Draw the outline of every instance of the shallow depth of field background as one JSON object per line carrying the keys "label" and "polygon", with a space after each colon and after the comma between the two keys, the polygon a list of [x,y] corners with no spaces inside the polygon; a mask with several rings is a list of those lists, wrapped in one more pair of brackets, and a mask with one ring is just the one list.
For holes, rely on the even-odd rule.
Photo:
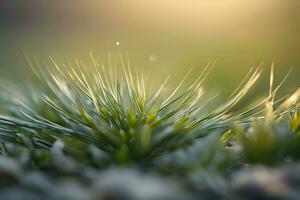
{"label": "shallow depth of field background", "polygon": [[[277,82],[293,67],[292,72],[282,90],[292,91],[300,84],[300,0],[183,0],[137,0],[115,1],[100,0],[96,1],[87,0],[83,1],[68,0],[42,1],[37,0],[15,1],[1,0],[0,7],[0,78],[16,81],[22,81],[24,75],[23,71],[26,66],[22,51],[35,56],[43,62],[49,54],[61,64],[77,57],[88,60],[88,53],[92,50],[100,60],[106,61],[109,53],[113,56],[119,53],[124,55],[128,53],[132,67],[143,67],[157,75],[163,76],[170,73],[175,79],[184,75],[191,67],[195,70],[192,76],[198,75],[209,61],[217,60],[209,79],[208,85],[212,87],[230,88],[237,86],[243,75],[253,66],[258,66],[262,61],[267,71],[273,61],[275,65]],[[267,87],[267,80],[260,82],[258,88],[260,92]]]}

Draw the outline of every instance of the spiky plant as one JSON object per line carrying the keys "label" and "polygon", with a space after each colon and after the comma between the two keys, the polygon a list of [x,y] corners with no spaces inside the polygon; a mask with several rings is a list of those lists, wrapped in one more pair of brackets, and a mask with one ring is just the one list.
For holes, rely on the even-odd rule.
{"label": "spiky plant", "polygon": [[[9,96],[10,105],[5,115],[0,115],[1,141],[15,143],[26,146],[30,149],[42,149],[49,150],[56,145],[60,145],[65,153],[77,159],[89,162],[94,162],[95,156],[90,155],[98,152],[97,157],[109,163],[121,163],[134,161],[139,163],[148,162],[157,157],[179,149],[183,149],[208,134],[216,131],[225,132],[232,124],[248,124],[254,120],[264,118],[263,111],[267,102],[277,103],[273,99],[278,88],[274,90],[270,96],[263,99],[255,105],[243,110],[238,111],[234,109],[237,104],[251,88],[257,80],[262,72],[261,68],[251,69],[237,89],[220,105],[211,110],[207,110],[207,105],[213,99],[205,97],[203,82],[207,78],[209,65],[190,86],[181,90],[188,75],[172,90],[166,93],[165,89],[168,79],[154,90],[149,89],[142,74],[134,76],[129,66],[120,59],[121,71],[111,69],[107,70],[99,65],[91,54],[92,66],[87,66],[82,62],[75,60],[75,65],[61,66],[51,59],[53,66],[47,67],[35,66],[28,60],[39,80],[40,88],[34,86],[30,93],[31,98],[29,101],[17,99]],[[294,106],[286,105],[285,110],[272,113],[276,118],[289,111]],[[34,102],[32,96],[37,96],[38,100]]]}
{"label": "spiky plant", "polygon": [[279,88],[283,82],[280,83],[279,86],[272,90],[273,82],[273,66],[272,68],[270,79],[270,89],[268,98],[266,99],[264,112],[263,116],[255,119],[244,127],[239,126],[235,126],[223,135],[223,140],[234,142],[241,150],[243,163],[254,163],[269,164],[267,165],[282,163],[286,161],[297,160],[300,158],[300,154],[299,147],[300,143],[299,130],[299,118],[298,114],[299,110],[299,106],[300,88],[290,96],[275,101],[275,96]]}

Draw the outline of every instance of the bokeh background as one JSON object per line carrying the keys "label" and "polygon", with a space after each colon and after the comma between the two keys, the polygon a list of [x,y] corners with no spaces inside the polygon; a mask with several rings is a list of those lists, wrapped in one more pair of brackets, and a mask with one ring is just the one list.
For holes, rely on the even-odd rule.
{"label": "bokeh background", "polygon": [[[22,51],[35,56],[40,60],[47,60],[47,56],[51,55],[59,63],[67,62],[75,57],[88,58],[89,51],[93,51],[100,60],[106,60],[109,53],[113,55],[120,53],[129,55],[132,67],[143,67],[158,74],[169,74],[174,77],[181,77],[192,67],[196,73],[191,76],[198,75],[208,62],[217,60],[207,84],[213,87],[231,88],[236,86],[250,68],[263,62],[267,72],[272,62],[275,62],[276,78],[277,82],[293,67],[287,83],[283,86],[283,90],[292,91],[299,86],[300,80],[300,0],[173,0],[129,0],[123,1],[93,0],[54,0],[50,1],[32,0],[21,1],[7,0],[0,0],[0,77],[15,81],[22,81],[24,75],[23,71],[26,66]],[[261,91],[268,87],[266,78],[257,89]],[[269,73],[265,72],[265,77]]]}

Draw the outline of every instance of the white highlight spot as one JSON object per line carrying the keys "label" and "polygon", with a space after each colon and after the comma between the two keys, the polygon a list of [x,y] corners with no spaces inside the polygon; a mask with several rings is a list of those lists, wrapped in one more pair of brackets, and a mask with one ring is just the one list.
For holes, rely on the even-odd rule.
{"label": "white highlight spot", "polygon": [[157,56],[154,54],[153,54],[149,56],[149,60],[150,62],[154,62],[157,61]]}

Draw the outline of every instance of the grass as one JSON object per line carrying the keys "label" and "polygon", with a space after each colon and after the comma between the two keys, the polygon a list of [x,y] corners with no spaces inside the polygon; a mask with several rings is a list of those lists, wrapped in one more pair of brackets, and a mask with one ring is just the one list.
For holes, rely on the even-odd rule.
{"label": "grass", "polygon": [[[190,72],[172,90],[168,89],[168,78],[162,83],[151,89],[145,79],[143,73],[134,72],[121,56],[118,60],[118,64],[113,68],[108,69],[98,63],[91,53],[92,66],[87,66],[81,61],[76,60],[73,64],[67,66],[58,64],[51,58],[52,66],[43,67],[31,59],[27,59],[37,79],[36,84],[29,84],[26,95],[16,96],[8,92],[5,96],[0,121],[1,154],[17,159],[25,169],[30,170],[35,169],[53,171],[56,167],[66,170],[63,165],[70,160],[84,166],[102,169],[112,166],[137,165],[143,168],[163,174],[172,174],[183,178],[192,177],[195,172],[210,170],[220,173],[224,173],[233,168],[240,168],[247,164],[256,164],[275,165],[279,163],[290,162],[300,158],[300,152],[297,147],[300,145],[299,88],[295,93],[276,99],[276,93],[287,77],[277,86],[273,85],[274,73],[272,68],[270,75],[270,88],[269,95],[261,99],[252,105],[237,109],[239,102],[255,84],[262,72],[262,68],[251,69],[244,79],[233,93],[219,105],[210,106],[217,96],[206,93],[204,83],[209,73],[210,63],[192,84],[186,86],[185,82]],[[24,162],[24,151],[27,156]]]}

